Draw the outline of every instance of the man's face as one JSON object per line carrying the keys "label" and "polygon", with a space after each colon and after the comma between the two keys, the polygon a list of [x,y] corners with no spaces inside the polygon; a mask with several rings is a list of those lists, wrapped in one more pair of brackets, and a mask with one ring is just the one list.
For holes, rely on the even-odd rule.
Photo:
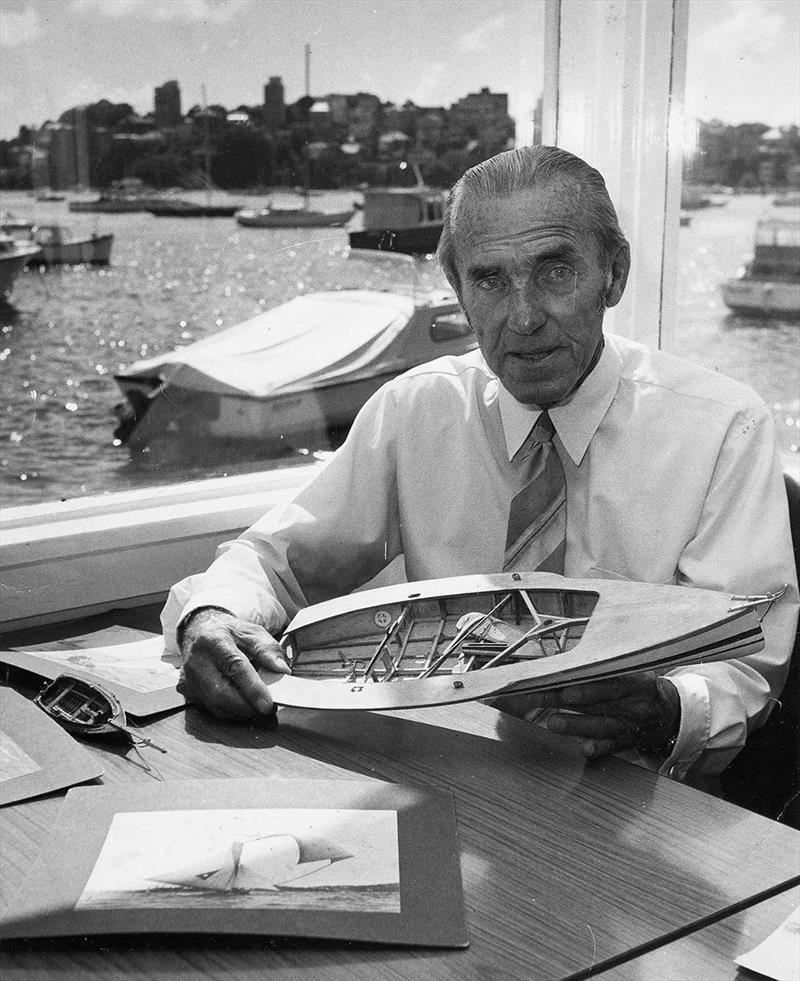
{"label": "man's face", "polygon": [[585,218],[586,209],[579,188],[562,182],[484,201],[463,202],[456,227],[456,261],[461,280],[460,299],[488,364],[516,400],[545,407],[561,402],[575,389],[591,362],[601,340],[604,300],[611,306],[620,298],[627,268],[606,269],[601,262],[599,248]]}

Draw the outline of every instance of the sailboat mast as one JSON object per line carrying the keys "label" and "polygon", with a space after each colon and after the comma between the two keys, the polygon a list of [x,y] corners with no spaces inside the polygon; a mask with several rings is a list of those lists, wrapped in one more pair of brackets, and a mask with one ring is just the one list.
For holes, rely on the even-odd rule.
{"label": "sailboat mast", "polygon": [[202,84],[201,89],[202,109],[204,124],[204,128],[203,132],[204,138],[204,160],[205,180],[207,196],[210,195],[211,180],[210,171],[210,146],[209,123],[209,116],[207,106],[206,86]]}
{"label": "sailboat mast", "polygon": [[307,101],[306,106],[308,115],[308,119],[306,127],[306,137],[304,149],[304,171],[303,175],[304,197],[304,205],[307,209],[309,205],[310,177],[310,150],[309,146],[310,138],[310,71],[311,45],[307,42],[305,45],[305,93]]}

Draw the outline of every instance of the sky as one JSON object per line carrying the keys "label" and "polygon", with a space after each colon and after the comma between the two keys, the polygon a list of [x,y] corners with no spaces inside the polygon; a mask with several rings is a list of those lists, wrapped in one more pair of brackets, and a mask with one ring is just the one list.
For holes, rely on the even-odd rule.
{"label": "sky", "polygon": [[[293,102],[305,93],[304,47],[311,44],[311,94],[371,92],[388,101],[447,106],[484,86],[509,94],[510,110],[522,130],[542,86],[544,0],[0,0],[0,138],[13,138],[22,124],[38,126],[73,106],[102,99],[130,103],[140,114],[153,110],[153,88],[172,78],[180,83],[184,111],[201,101],[204,86],[208,101],[228,107],[261,104],[265,82],[274,74],[283,77],[286,102]],[[776,126],[800,122],[800,7],[795,0],[691,0],[687,72],[687,102],[699,119],[718,118],[729,123],[756,121]]]}

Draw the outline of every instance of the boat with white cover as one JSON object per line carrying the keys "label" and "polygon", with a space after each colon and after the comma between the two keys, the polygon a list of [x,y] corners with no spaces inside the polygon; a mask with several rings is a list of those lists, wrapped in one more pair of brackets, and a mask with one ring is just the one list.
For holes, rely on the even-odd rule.
{"label": "boat with white cover", "polygon": [[[452,291],[435,287],[421,288],[407,281],[394,283],[395,289],[342,288],[302,294],[247,321],[174,351],[135,363],[114,376],[126,399],[117,408],[116,438],[137,453],[167,440],[174,451],[218,439],[229,449],[235,443],[288,446],[310,434],[329,434],[348,427],[363,404],[387,380],[417,365],[441,356],[467,353],[476,346],[476,339]],[[366,254],[367,263],[400,264],[413,274],[414,262],[409,256]]]}

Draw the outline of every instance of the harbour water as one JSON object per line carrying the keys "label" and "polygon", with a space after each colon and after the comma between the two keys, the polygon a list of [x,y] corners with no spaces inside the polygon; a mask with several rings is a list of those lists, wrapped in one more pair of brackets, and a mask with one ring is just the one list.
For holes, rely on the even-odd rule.
{"label": "harbour water", "polygon": [[[113,444],[114,406],[121,398],[112,375],[136,360],[195,340],[240,322],[302,291],[337,286],[347,230],[242,229],[231,219],[157,218],[147,213],[85,215],[69,213],[64,202],[36,202],[22,192],[0,195],[0,212],[45,223],[63,223],[78,231],[114,232],[115,238],[110,267],[29,268],[18,279],[8,305],[0,305],[0,495],[3,505],[26,504],[231,472],[243,465],[218,461],[183,471],[166,463],[153,468],[131,463],[127,449]],[[719,283],[734,274],[750,252],[756,220],[767,199],[753,195],[730,198],[725,205],[694,212],[690,226],[681,229],[677,329],[668,349],[752,385],[774,410],[784,458],[798,465],[800,390],[797,374],[800,334],[797,322],[750,320],[731,315],[720,298]],[[327,211],[349,206],[354,195],[332,192],[314,203]],[[285,458],[265,465],[286,465]]]}

